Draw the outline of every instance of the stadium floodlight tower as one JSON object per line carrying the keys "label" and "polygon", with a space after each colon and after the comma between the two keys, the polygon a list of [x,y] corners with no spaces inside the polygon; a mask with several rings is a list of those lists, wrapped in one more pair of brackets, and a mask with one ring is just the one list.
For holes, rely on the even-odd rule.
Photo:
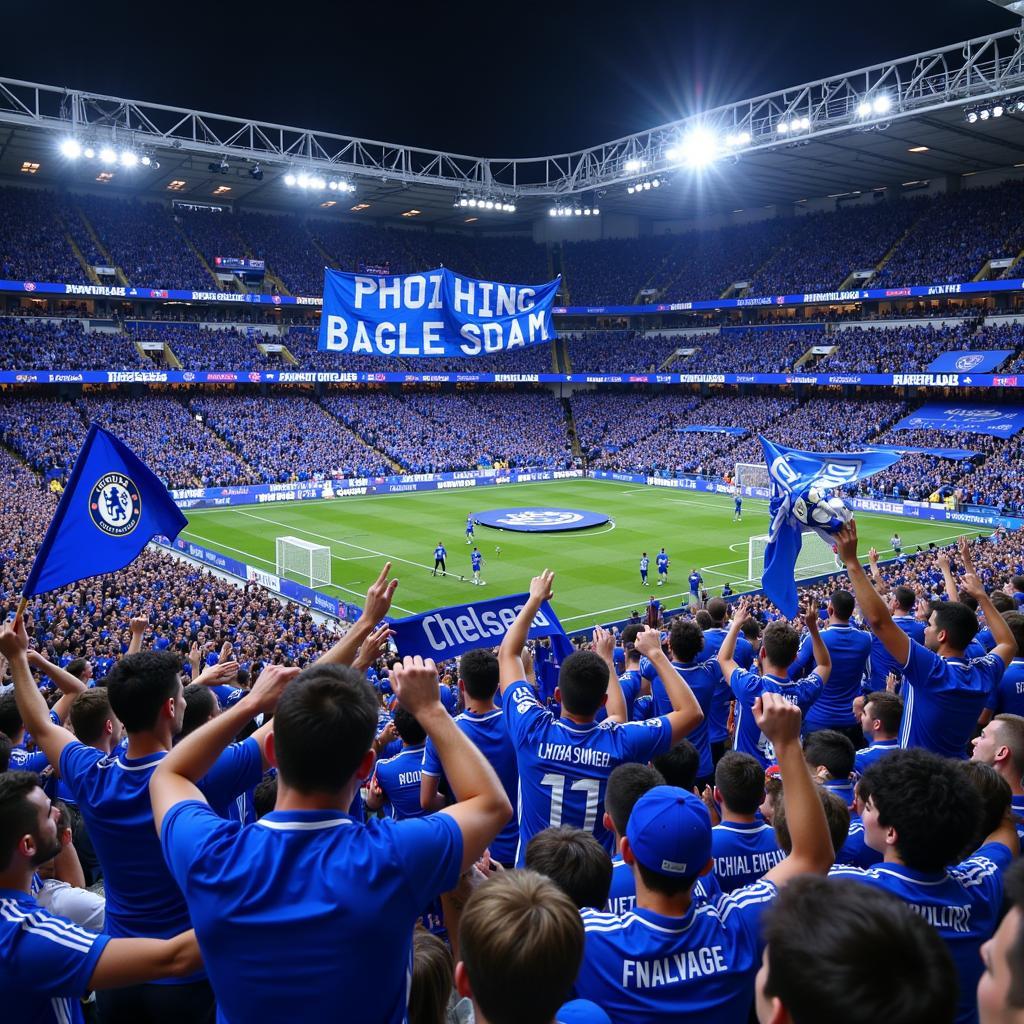
{"label": "stadium floodlight tower", "polygon": [[299,581],[307,583],[312,588],[331,584],[331,548],[290,536],[281,536],[276,538],[276,572],[279,577],[292,578],[298,577]]}

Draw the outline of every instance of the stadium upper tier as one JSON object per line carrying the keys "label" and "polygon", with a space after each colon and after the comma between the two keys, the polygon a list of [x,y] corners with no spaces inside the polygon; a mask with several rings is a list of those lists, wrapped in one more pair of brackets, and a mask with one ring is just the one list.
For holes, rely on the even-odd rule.
{"label": "stadium upper tier", "polygon": [[440,373],[647,373],[662,370],[685,374],[806,372],[909,373],[923,371],[944,352],[1005,351],[1003,370],[1024,362],[1024,324],[1011,320],[964,318],[957,322],[898,324],[824,324],[802,329],[752,327],[719,331],[645,334],[629,330],[570,332],[555,342],[476,358],[442,358],[423,360],[319,352],[314,328],[292,327],[280,332],[275,328],[223,326],[167,322],[128,322],[115,330],[108,326],[90,330],[83,319],[0,318],[0,370],[116,370],[174,368],[197,371],[245,371],[273,369]]}
{"label": "stadium upper tier", "polygon": [[[633,303],[641,293],[667,302],[735,296],[836,290],[856,272],[870,272],[869,283],[889,287],[1012,276],[1024,246],[1024,183],[1014,180],[1001,185],[917,198],[866,200],[849,208],[766,220],[717,229],[544,246],[523,235],[494,236],[380,228],[367,224],[255,212],[213,212],[173,208],[161,202],[0,187],[0,280],[97,283],[95,267],[112,267],[119,282],[141,287],[236,292],[241,285],[221,278],[214,270],[217,255],[265,259],[268,273],[263,288],[298,295],[320,295],[325,265],[355,272],[363,265],[386,266],[393,274],[447,266],[473,277],[514,282],[538,282],[563,273],[563,300],[578,306]],[[992,269],[990,260],[1010,260],[1009,266]]]}
{"label": "stadium upper tier", "polygon": [[[198,487],[475,469],[500,462],[519,467],[567,468],[577,466],[661,475],[692,474],[725,478],[739,462],[758,463],[764,460],[756,435],[763,432],[779,443],[809,450],[874,443],[965,448],[979,455],[965,460],[918,454],[907,455],[891,469],[856,485],[857,493],[874,497],[893,495],[921,500],[954,495],[962,502],[996,507],[1013,514],[1024,514],[1024,434],[1006,440],[976,433],[941,434],[891,429],[910,410],[902,399],[795,398],[762,394],[701,397],[693,392],[630,393],[582,392],[563,402],[544,389],[496,391],[482,388],[466,392],[328,391],[318,399],[283,391],[257,396],[184,391],[173,397],[112,395],[75,398],[0,396],[0,442],[40,474],[66,477],[90,421],[109,427],[136,451],[170,487]],[[682,431],[695,426],[741,426],[748,432],[741,438],[723,433]]]}

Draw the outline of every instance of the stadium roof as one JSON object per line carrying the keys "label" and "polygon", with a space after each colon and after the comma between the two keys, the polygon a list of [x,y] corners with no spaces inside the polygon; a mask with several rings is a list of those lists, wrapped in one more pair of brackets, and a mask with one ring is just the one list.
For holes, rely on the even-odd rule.
{"label": "stadium roof", "polygon": [[[652,220],[679,219],[859,192],[1011,167],[1024,155],[1024,36],[1015,29],[735,103],[575,153],[533,158],[485,158],[437,152],[0,78],[0,177],[18,182],[108,189],[112,192],[312,213],[336,213],[400,224],[403,213],[412,222],[458,227],[474,216],[476,229],[521,229],[556,205],[598,207],[602,215],[625,213]],[[150,165],[103,164],[98,155],[107,147],[150,159]],[[96,157],[68,160],[58,149],[67,138],[94,150]],[[460,197],[515,206],[515,213],[458,205]],[[285,186],[286,175],[305,175],[325,183],[315,190]],[[356,184],[355,193],[329,189],[331,180]],[[628,188],[656,179],[660,185],[629,195]]]}

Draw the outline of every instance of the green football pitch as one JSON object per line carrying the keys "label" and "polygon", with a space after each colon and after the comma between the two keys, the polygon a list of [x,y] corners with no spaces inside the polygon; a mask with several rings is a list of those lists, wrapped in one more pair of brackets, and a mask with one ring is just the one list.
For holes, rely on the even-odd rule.
{"label": "green football pitch", "polygon": [[[184,537],[273,574],[275,567],[275,539],[288,535],[331,548],[332,582],[317,589],[358,605],[383,562],[390,559],[399,582],[393,610],[400,616],[526,590],[531,577],[547,567],[556,572],[554,608],[568,629],[578,629],[627,617],[632,609],[642,609],[653,592],[667,609],[684,604],[689,573],[696,566],[713,594],[728,582],[737,592],[758,587],[748,579],[748,537],[768,532],[767,501],[744,499],[742,522],[732,523],[732,497],[581,479],[422,492],[190,511]],[[483,592],[471,586],[470,545],[465,544],[466,515],[491,509],[526,506],[567,508],[605,513],[612,519],[607,524],[579,531],[527,534],[476,526],[476,543],[483,556]],[[961,534],[979,532],[945,523],[863,514],[858,516],[862,555],[875,545],[883,559],[890,556],[889,537],[898,530],[907,551],[929,542],[948,543]],[[433,551],[439,539],[448,548],[448,577],[432,577]],[[671,559],[667,586],[658,587],[654,556],[663,545]],[[643,550],[650,556],[650,587],[641,586],[638,565]]]}

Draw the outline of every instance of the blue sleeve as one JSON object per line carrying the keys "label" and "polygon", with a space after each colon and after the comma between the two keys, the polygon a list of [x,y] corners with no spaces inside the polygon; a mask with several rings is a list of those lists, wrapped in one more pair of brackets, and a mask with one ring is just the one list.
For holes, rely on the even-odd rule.
{"label": "blue sleeve", "polygon": [[822,692],[824,684],[820,676],[813,672],[805,678],[800,685],[799,699],[800,703],[806,705],[813,704],[820,696]]}
{"label": "blue sleeve", "polygon": [[224,807],[241,793],[260,784],[263,774],[262,755],[259,743],[251,737],[242,743],[231,744],[219,757],[209,773],[199,781],[198,786],[213,807]]}
{"label": "blue sleeve", "polygon": [[49,760],[43,751],[30,752],[21,748],[11,749],[9,766],[10,770],[26,771],[40,773],[49,766]]}
{"label": "blue sleeve", "polygon": [[[39,996],[79,998],[86,994],[97,963],[111,936],[91,932],[40,908],[23,919],[4,953],[10,973],[28,990]],[[40,1018],[53,1019],[49,1015],[41,1014]]]}
{"label": "blue sleeve", "polygon": [[666,752],[672,746],[672,730],[670,722],[666,716],[647,719],[643,722],[622,723],[611,726],[620,742],[624,760],[640,763],[644,763]]}
{"label": "blue sleeve", "polygon": [[761,937],[761,923],[764,912],[773,904],[779,893],[776,885],[763,879],[750,885],[742,887],[722,896],[716,901],[715,906],[724,925],[731,930],[735,929],[738,935],[742,937],[747,948],[758,954],[764,949]]}
{"label": "blue sleeve", "polygon": [[763,685],[762,678],[755,673],[736,668],[732,673],[729,683],[735,697],[746,705],[751,707],[756,699],[763,691]]}
{"label": "blue sleeve", "polygon": [[442,769],[439,757],[437,753],[436,748],[432,740],[428,738],[425,745],[421,770],[423,774],[438,777],[442,775]]}
{"label": "blue sleeve", "polygon": [[999,685],[1005,673],[1006,667],[1001,658],[993,654],[988,654],[982,658],[976,659],[971,663],[978,671],[982,679],[987,681],[988,701],[995,700]]}
{"label": "blue sleeve", "polygon": [[639,665],[639,672],[642,678],[650,682],[654,680],[657,676],[657,671],[654,665],[646,656],[642,656]]}
{"label": "blue sleeve", "polygon": [[61,754],[59,770],[60,775],[77,802],[81,802],[80,794],[87,774],[104,757],[103,752],[76,741],[65,746]]}
{"label": "blue sleeve", "polygon": [[238,821],[230,821],[220,816],[209,805],[197,800],[185,800],[172,806],[163,819],[160,837],[164,858],[172,875],[183,892],[188,892],[190,874],[202,869],[205,863],[217,867],[231,857],[241,825]]}
{"label": "blue sleeve", "polygon": [[796,658],[790,667],[788,674],[790,679],[795,681],[806,675],[810,666],[813,661],[813,650],[811,638],[808,634],[804,639],[801,644]]}
{"label": "blue sleeve", "polygon": [[737,643],[734,655],[734,661],[746,670],[750,670],[753,664],[755,655],[753,646],[743,635],[737,638]]}
{"label": "blue sleeve", "polygon": [[942,658],[917,641],[911,639],[908,657],[902,671],[907,680],[915,686],[925,686],[937,678],[945,678],[944,663]]}
{"label": "blue sleeve", "polygon": [[513,745],[518,748],[527,744],[533,731],[549,719],[551,714],[541,707],[531,686],[527,681],[521,680],[508,687],[504,693],[504,719]]}
{"label": "blue sleeve", "polygon": [[408,819],[394,823],[396,854],[408,884],[415,894],[418,905],[425,906],[440,893],[449,891],[455,887],[460,876],[463,853],[463,837],[457,821],[449,814],[442,812],[420,818]]}

